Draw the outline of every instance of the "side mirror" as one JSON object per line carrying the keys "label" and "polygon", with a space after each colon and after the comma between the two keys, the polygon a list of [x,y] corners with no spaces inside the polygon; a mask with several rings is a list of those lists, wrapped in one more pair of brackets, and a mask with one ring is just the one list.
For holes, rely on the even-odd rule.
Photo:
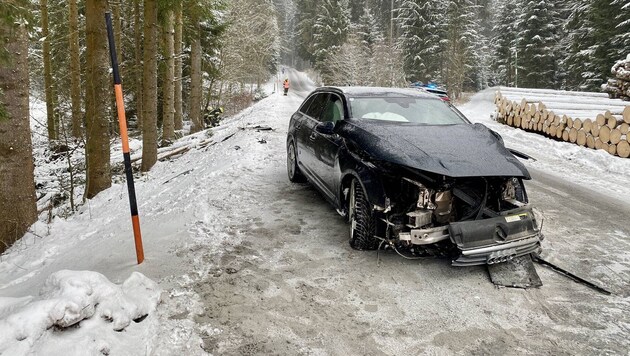
{"label": "side mirror", "polygon": [[326,121],[320,123],[315,126],[315,131],[322,134],[328,135],[332,135],[334,132],[335,123],[331,121]]}

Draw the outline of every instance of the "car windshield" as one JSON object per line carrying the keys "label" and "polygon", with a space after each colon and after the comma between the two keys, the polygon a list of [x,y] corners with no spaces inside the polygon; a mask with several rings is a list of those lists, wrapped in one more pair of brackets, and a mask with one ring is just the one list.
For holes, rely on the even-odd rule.
{"label": "car windshield", "polygon": [[369,119],[385,121],[405,122],[432,125],[445,125],[466,123],[466,121],[453,110],[447,104],[440,100],[426,98],[410,97],[350,97],[349,101],[353,119]]}

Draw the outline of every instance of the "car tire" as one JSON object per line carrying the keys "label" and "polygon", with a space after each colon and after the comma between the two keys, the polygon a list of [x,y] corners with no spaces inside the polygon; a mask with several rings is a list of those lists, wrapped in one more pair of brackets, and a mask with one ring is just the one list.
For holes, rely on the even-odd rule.
{"label": "car tire", "polygon": [[377,218],[371,206],[361,185],[356,179],[352,180],[349,192],[350,196],[348,202],[348,215],[350,226],[350,245],[353,249],[360,250],[373,250],[378,248],[379,241],[375,236],[377,232]]}
{"label": "car tire", "polygon": [[303,183],[307,181],[305,177],[300,170],[297,164],[297,152],[293,140],[289,140],[287,144],[287,170],[288,176],[290,181],[296,183]]}

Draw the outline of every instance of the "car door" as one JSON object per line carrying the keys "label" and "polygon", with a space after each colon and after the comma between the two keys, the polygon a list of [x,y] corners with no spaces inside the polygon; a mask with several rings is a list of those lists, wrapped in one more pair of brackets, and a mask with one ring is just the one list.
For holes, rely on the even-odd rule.
{"label": "car door", "polygon": [[300,135],[303,135],[303,123],[307,120],[306,113],[313,102],[315,98],[315,95],[312,95],[305,100],[300,107],[292,116],[289,125],[288,131],[290,136],[292,136],[297,148]]}
{"label": "car door", "polygon": [[299,129],[296,136],[298,162],[300,166],[309,177],[317,179],[314,172],[314,164],[315,156],[313,144],[313,140],[311,134],[318,122],[319,117],[327,101],[328,93],[316,93],[311,104],[303,115]]}
{"label": "car door", "polygon": [[[313,142],[314,152],[315,157],[313,167],[314,172],[320,179],[324,189],[328,191],[331,199],[336,200],[336,195],[340,173],[339,168],[336,164],[337,156],[341,142],[341,138],[335,133],[322,133],[313,128],[310,137]],[[341,96],[331,93],[320,115],[319,120],[320,123],[331,122],[334,124],[344,119],[344,105]]]}

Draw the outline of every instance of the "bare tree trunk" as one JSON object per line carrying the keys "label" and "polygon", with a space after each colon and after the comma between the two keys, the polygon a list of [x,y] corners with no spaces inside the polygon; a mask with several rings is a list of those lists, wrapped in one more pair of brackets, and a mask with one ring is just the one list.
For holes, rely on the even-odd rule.
{"label": "bare tree trunk", "polygon": [[143,146],[141,170],[145,172],[149,171],[157,161],[157,54],[158,50],[157,39],[157,4],[155,0],[144,0],[144,47],[143,56],[144,60],[143,75]]}
{"label": "bare tree trunk", "polygon": [[138,129],[142,130],[143,124],[142,116],[143,108],[143,92],[142,75],[143,71],[142,60],[142,42],[141,19],[140,0],[134,0],[134,46],[135,54],[134,52],[135,60],[134,81],[136,97],[135,96],[136,106],[136,113]]}
{"label": "bare tree trunk", "polygon": [[106,94],[110,92],[109,67],[106,28],[104,24],[104,15],[107,9],[107,0],[86,0],[86,7],[86,78],[86,135],[87,183],[85,196],[89,199],[111,186],[111,180],[109,134],[109,128],[108,107],[110,96]]}
{"label": "bare tree trunk", "polygon": [[[122,32],[121,9],[121,0],[110,0],[108,3],[111,9],[113,23],[112,23],[114,34],[114,40],[117,52],[117,57],[119,64],[119,69],[123,78],[124,78],[124,74],[125,67],[124,54],[122,42]],[[120,135],[116,107],[116,99],[114,91],[110,90],[110,110],[109,114],[110,122],[110,133],[117,135]]]}
{"label": "bare tree trunk", "polygon": [[69,38],[70,58],[71,99],[72,115],[72,136],[76,138],[82,137],[82,129],[81,100],[80,61],[79,35],[78,28],[78,15],[77,0],[69,0],[69,26],[70,34]]}
{"label": "bare tree trunk", "polygon": [[162,146],[171,144],[174,138],[174,53],[173,14],[172,10],[167,12],[163,26],[163,56],[165,59],[165,68],[162,87],[163,113],[162,117],[163,121],[163,125]]}
{"label": "bare tree trunk", "polygon": [[15,241],[22,237],[27,230],[37,219],[36,199],[35,192],[29,110],[29,78],[28,55],[28,38],[27,31],[24,25],[7,24],[0,19],[0,31],[7,40],[4,44],[9,58],[8,61],[0,61],[0,218],[0,252],[2,252]]}
{"label": "bare tree trunk", "polygon": [[56,104],[55,93],[51,69],[51,51],[49,34],[48,11],[47,0],[40,0],[41,21],[42,29],[42,35],[44,39],[43,44],[44,83],[45,87],[45,95],[47,114],[47,128],[49,141],[56,140],[58,132],[58,125],[55,113],[55,108]]}
{"label": "bare tree trunk", "polygon": [[191,45],[191,82],[190,105],[189,111],[192,124],[191,131],[192,133],[197,132],[203,129],[201,114],[202,88],[202,80],[201,67],[202,61],[201,54],[200,25],[195,22],[195,29]]}
{"label": "bare tree trunk", "polygon": [[182,60],[182,38],[183,34],[182,3],[180,2],[175,11],[175,27],[174,50],[175,55],[174,70],[175,81],[174,84],[174,107],[175,111],[174,116],[174,130],[181,130],[183,126],[183,114],[182,81],[182,69],[183,65]]}
{"label": "bare tree trunk", "polygon": [[122,32],[121,9],[121,4],[122,0],[116,1],[109,1],[112,11],[114,36],[114,40],[117,48],[118,49],[117,56],[119,63],[124,63],[124,54],[122,50],[123,46],[122,45]]}

